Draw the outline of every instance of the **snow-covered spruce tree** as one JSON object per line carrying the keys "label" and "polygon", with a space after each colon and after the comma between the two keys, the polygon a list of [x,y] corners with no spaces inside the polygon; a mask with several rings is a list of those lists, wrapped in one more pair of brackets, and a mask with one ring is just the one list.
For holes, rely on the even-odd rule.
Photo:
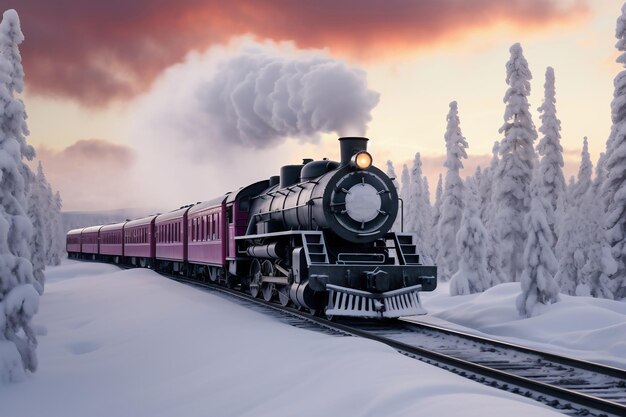
{"label": "snow-covered spruce tree", "polygon": [[50,212],[51,207],[48,200],[45,178],[43,172],[41,160],[38,165],[38,170],[35,180],[30,188],[28,198],[28,215],[33,227],[32,237],[30,241],[31,260],[33,267],[34,285],[39,294],[43,294],[44,286],[44,272],[46,264],[46,256],[51,238],[49,234],[49,223],[51,219]]}
{"label": "snow-covered spruce tree", "polygon": [[[603,186],[603,192],[606,215],[606,230],[608,242],[612,249],[613,256],[617,262],[617,271],[614,276],[612,285],[614,298],[619,300],[626,297],[626,210],[623,209],[626,205],[626,70],[622,70],[616,77],[614,81],[614,97],[611,104],[612,116],[612,124],[610,140],[607,144],[606,157],[606,170],[607,174]],[[618,40],[615,47],[622,52],[616,61],[626,66],[626,3],[622,8],[622,15],[617,19],[616,36]]]}
{"label": "snow-covered spruce tree", "polygon": [[432,247],[433,259],[438,259],[439,249],[439,244],[437,227],[439,222],[441,210],[443,191],[443,185],[442,174],[439,174],[436,190],[435,199],[432,212],[431,234],[432,238]]}
{"label": "snow-covered spruce tree", "polygon": [[573,196],[572,203],[575,204],[580,205],[583,197],[587,192],[591,186],[592,182],[592,174],[593,168],[588,148],[588,141],[587,137],[584,137],[583,142],[583,149],[581,153],[581,162],[579,168],[577,180],[573,189]]}
{"label": "snow-covered spruce tree", "polygon": [[559,217],[558,227],[557,229],[559,238],[556,244],[556,252],[559,264],[555,279],[562,293],[570,295],[576,295],[576,288],[581,283],[582,277],[580,268],[585,264],[585,248],[588,243],[588,239],[584,235],[583,229],[581,226],[585,221],[584,215],[581,211],[580,204],[573,203],[573,196],[574,184],[571,184],[559,198],[557,209],[563,217]]}
{"label": "snow-covered spruce tree", "polygon": [[487,270],[486,251],[488,234],[480,218],[479,209],[479,194],[475,178],[467,181],[465,205],[461,224],[456,237],[457,252],[459,253],[459,270],[452,276],[450,284],[450,295],[463,295],[481,292],[491,286],[491,277]]}
{"label": "snow-covered spruce tree", "polygon": [[552,244],[553,234],[548,223],[546,212],[551,203],[541,195],[539,181],[533,181],[531,188],[531,205],[530,210],[525,216],[525,225],[528,233],[523,256],[524,268],[521,275],[521,284],[522,292],[517,299],[517,308],[522,317],[531,317],[537,304],[549,304],[559,301],[559,289],[553,278],[557,268],[557,261],[552,250]]}
{"label": "snow-covered spruce tree", "polygon": [[[395,170],[392,160],[387,160],[387,171],[386,173],[388,177],[393,179],[392,181],[398,193],[400,193],[400,189]],[[392,232],[400,232],[401,220],[399,215],[398,215],[392,227]]]}
{"label": "snow-covered spruce tree", "polygon": [[459,229],[463,210],[463,200],[464,186],[458,171],[463,167],[462,160],[467,158],[466,149],[468,145],[466,139],[462,136],[456,100],[450,103],[450,108],[447,118],[447,128],[445,136],[447,155],[444,165],[447,169],[440,216],[437,230],[439,245],[439,249],[436,263],[438,267],[438,277],[444,281],[449,280],[453,273],[458,270],[458,254],[456,250],[456,235]]}
{"label": "snow-covered spruce tree", "polygon": [[63,224],[61,216],[62,202],[59,190],[54,195],[53,201],[54,215],[52,226],[52,233],[55,237],[52,242],[51,248],[52,248],[47,257],[49,265],[60,265],[62,255],[65,250],[65,233],[63,229]]}
{"label": "snow-covered spruce tree", "polygon": [[497,232],[494,228],[496,209],[496,205],[493,198],[494,173],[498,172],[498,167],[499,159],[498,155],[499,151],[499,142],[495,140],[492,150],[493,155],[489,166],[482,172],[478,188],[481,199],[481,206],[480,208],[481,220],[487,231],[488,237],[486,248],[487,268],[492,280],[491,285],[495,285],[500,283],[505,282],[502,272],[499,249],[499,237]]}
{"label": "snow-covered spruce tree", "polygon": [[557,208],[557,201],[559,197],[565,190],[565,182],[563,174],[563,149],[560,143],[561,134],[560,136],[561,124],[556,115],[555,80],[554,71],[551,66],[546,69],[544,89],[544,100],[542,105],[537,109],[540,113],[541,125],[538,131],[544,135],[539,142],[537,148],[538,153],[541,157],[538,168],[541,180],[541,192],[544,198],[548,200],[552,209],[547,212],[547,219],[555,238],[554,241],[556,244],[556,236],[555,215]]}
{"label": "snow-covered spruce tree", "polygon": [[423,263],[432,264],[433,261],[432,256],[431,244],[429,240],[431,219],[432,215],[431,210],[427,186],[422,175],[422,165],[420,153],[416,152],[410,176],[410,197],[411,201],[410,210],[409,221],[406,225],[406,231],[416,234],[416,244]]}
{"label": "snow-covered spruce tree", "polygon": [[57,197],[53,192],[51,186],[43,174],[43,182],[45,189],[45,197],[46,211],[48,214],[48,220],[46,223],[46,236],[49,237],[45,259],[46,259],[46,265],[56,265],[60,264],[65,238],[62,228],[61,222],[60,205],[60,195],[57,202]]}
{"label": "snow-covered spruce tree", "polygon": [[494,176],[498,172],[499,154],[499,149],[500,145],[499,141],[495,141],[492,150],[492,158],[488,167],[483,171],[480,183],[479,184],[479,192],[481,195],[481,220],[491,235],[490,225],[494,224],[496,209],[493,197]]}
{"label": "snow-covered spruce tree", "polygon": [[412,206],[414,202],[411,198],[411,182],[410,177],[409,170],[406,164],[403,164],[403,167],[401,179],[401,185],[400,196],[402,199],[402,211],[398,213],[399,217],[403,211],[404,231],[409,231],[407,226],[412,223],[411,214],[414,211]]}
{"label": "snow-covered spruce tree", "polygon": [[4,12],[0,27],[0,381],[5,382],[16,381],[22,379],[25,371],[35,371],[37,367],[36,350],[37,341],[30,324],[31,319],[38,309],[39,296],[33,285],[34,280],[29,248],[32,226],[26,212],[26,182],[24,173],[29,171],[23,162],[23,158],[33,158],[34,149],[26,143],[25,136],[28,132],[26,126],[24,104],[14,95],[21,92],[23,87],[23,73],[18,46],[23,40],[17,13],[12,9]]}
{"label": "snow-covered spruce tree", "polygon": [[497,211],[493,226],[498,236],[503,274],[508,281],[517,281],[523,268],[522,257],[526,233],[523,223],[524,215],[529,211],[530,197],[530,187],[535,157],[533,145],[537,135],[529,110],[528,96],[530,92],[530,81],[532,77],[520,44],[515,44],[510,48],[511,58],[506,64],[508,89],[504,97],[505,106],[504,123],[499,132],[504,134],[499,151],[501,156],[494,179],[494,200]]}
{"label": "snow-covered spruce tree", "polygon": [[425,252],[428,256],[429,264],[434,265],[437,253],[435,246],[436,236],[436,230],[432,227],[433,221],[433,213],[434,209],[431,203],[431,200],[428,177],[425,174],[422,178],[423,188],[424,192],[423,197],[424,202],[423,204],[428,210],[427,217],[426,215],[427,220],[425,226],[426,230],[427,230],[425,238],[424,238],[426,246]]}

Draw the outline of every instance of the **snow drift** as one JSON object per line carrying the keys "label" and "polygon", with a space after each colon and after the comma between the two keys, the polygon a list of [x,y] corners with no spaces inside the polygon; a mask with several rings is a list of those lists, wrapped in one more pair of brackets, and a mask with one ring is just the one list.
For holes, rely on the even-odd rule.
{"label": "snow drift", "polygon": [[113,271],[114,266],[67,262],[45,272],[50,277],[37,320],[49,330],[40,337],[40,370],[23,383],[2,387],[0,394],[3,416],[115,416],[119,417],[198,416],[414,416],[472,416],[544,417],[560,415],[525,398],[487,387],[406,357],[379,343],[352,337],[335,337],[289,326],[218,295],[168,280],[148,270]]}

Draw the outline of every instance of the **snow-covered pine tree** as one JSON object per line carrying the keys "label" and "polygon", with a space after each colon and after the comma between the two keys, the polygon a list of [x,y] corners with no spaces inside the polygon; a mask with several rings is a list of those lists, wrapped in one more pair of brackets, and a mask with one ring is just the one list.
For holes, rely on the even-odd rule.
{"label": "snow-covered pine tree", "polygon": [[42,184],[45,191],[45,205],[48,218],[46,222],[46,235],[48,239],[47,249],[45,257],[46,265],[60,265],[61,255],[65,238],[62,230],[60,210],[60,196],[58,202],[50,184],[49,184],[42,170]]}
{"label": "snow-covered pine tree", "polygon": [[422,175],[422,165],[420,153],[416,152],[410,176],[410,197],[411,201],[410,210],[409,221],[405,230],[416,235],[416,243],[418,250],[423,262],[429,264],[433,263],[431,245],[429,240],[431,219],[432,215],[431,210],[427,186]]}
{"label": "snow-covered pine tree", "polygon": [[593,168],[588,148],[588,141],[587,137],[584,137],[583,142],[583,148],[581,154],[581,162],[579,168],[577,180],[573,189],[573,196],[572,203],[579,205],[583,197],[587,192],[591,186],[592,182],[592,174]]}
{"label": "snow-covered pine tree", "polygon": [[33,158],[34,149],[26,143],[25,136],[28,132],[25,121],[26,114],[23,103],[14,95],[21,92],[23,87],[23,72],[18,46],[23,39],[18,16],[14,9],[4,12],[0,27],[0,381],[7,382],[22,379],[25,371],[35,371],[37,367],[36,349],[37,341],[30,324],[32,318],[38,309],[39,295],[33,286],[34,280],[29,248],[32,226],[26,212],[26,181],[24,173],[29,172],[22,158]]}
{"label": "snow-covered pine tree", "polygon": [[525,216],[525,225],[528,233],[523,256],[524,268],[521,275],[521,284],[522,292],[517,299],[517,308],[522,317],[531,317],[537,304],[549,304],[559,301],[559,289],[553,278],[557,268],[557,261],[552,250],[552,244],[553,234],[548,223],[546,212],[551,203],[541,195],[539,179],[535,179],[531,186],[531,206],[529,211]]}
{"label": "snow-covered pine tree", "polygon": [[522,257],[526,233],[523,223],[524,215],[529,211],[530,188],[535,157],[533,145],[537,135],[529,110],[528,96],[530,92],[530,81],[532,76],[520,45],[515,43],[510,49],[511,57],[506,65],[508,89],[504,97],[505,106],[504,123],[499,132],[504,134],[499,150],[501,158],[498,164],[498,170],[494,177],[494,201],[497,209],[494,227],[498,236],[503,273],[508,281],[517,281],[523,268]]}
{"label": "snow-covered pine tree", "polygon": [[612,299],[614,290],[613,286],[614,282],[610,277],[617,272],[617,264],[612,256],[611,249],[607,242],[604,228],[605,216],[602,205],[598,203],[598,195],[596,191],[592,186],[583,197],[580,207],[580,212],[584,214],[584,223],[580,225],[581,234],[586,240],[584,264],[580,271],[582,278],[575,291],[577,295],[584,295],[588,293],[595,297]]}
{"label": "snow-covered pine tree", "polygon": [[557,271],[555,277],[561,292],[570,295],[576,295],[576,289],[581,282],[581,276],[582,272],[579,268],[584,265],[585,259],[584,254],[585,248],[588,243],[588,238],[584,236],[580,224],[586,220],[581,215],[581,208],[578,204],[568,207],[564,217],[560,223],[559,239],[556,245],[556,252],[559,254]]}
{"label": "snow-covered pine tree", "polygon": [[537,109],[540,113],[541,125],[538,130],[544,135],[539,142],[537,148],[538,154],[542,157],[538,167],[541,180],[541,193],[550,203],[552,210],[547,212],[547,219],[554,236],[555,245],[557,236],[555,222],[556,224],[555,215],[557,208],[557,201],[559,197],[565,190],[565,182],[563,174],[563,149],[560,143],[560,137],[561,124],[556,115],[555,80],[554,71],[551,66],[546,69],[544,89],[544,100],[542,105]]}
{"label": "snow-covered pine tree", "polygon": [[487,269],[486,253],[488,234],[480,218],[479,205],[479,196],[476,178],[466,181],[466,197],[461,224],[456,237],[457,252],[459,253],[459,268],[452,277],[450,283],[450,295],[465,295],[484,291],[492,285],[491,277]]}
{"label": "snow-covered pine tree", "polygon": [[[387,160],[387,176],[392,179],[392,181],[398,193],[400,193],[400,189],[395,170],[392,160]],[[399,215],[398,215],[392,227],[392,232],[400,232],[401,226],[401,220]]]}
{"label": "snow-covered pine tree", "polygon": [[[403,163],[403,167],[401,179],[401,189],[400,196],[402,199],[402,207],[403,217],[404,231],[409,231],[408,226],[413,222],[411,217],[413,210],[413,200],[411,194],[411,181],[409,171],[407,165]],[[399,212],[399,216],[402,214]]]}
{"label": "snow-covered pine tree", "polygon": [[54,202],[53,208],[54,213],[53,224],[53,234],[55,237],[51,246],[53,249],[47,258],[49,265],[60,265],[62,255],[65,251],[65,233],[63,229],[63,224],[61,216],[62,201],[59,190],[54,195],[53,203]]}
{"label": "snow-covered pine tree", "polygon": [[457,102],[453,101],[449,104],[450,108],[447,118],[447,127],[445,136],[447,155],[444,165],[447,169],[440,216],[437,230],[439,243],[439,249],[437,258],[438,272],[438,277],[444,281],[449,280],[453,273],[458,270],[458,254],[456,250],[456,235],[460,226],[463,209],[463,200],[464,186],[458,171],[463,167],[462,159],[467,159],[466,149],[468,145],[466,140],[461,133]]}
{"label": "snow-covered pine tree", "polygon": [[427,234],[424,239],[426,247],[424,253],[428,256],[429,264],[433,265],[435,261],[437,253],[435,246],[436,236],[436,230],[432,227],[433,221],[433,207],[431,203],[431,199],[429,187],[429,181],[427,176],[422,176],[422,182],[424,187],[423,200],[423,205],[427,208],[428,212],[426,216],[427,220],[425,226]]}
{"label": "snow-covered pine tree", "polygon": [[496,209],[493,197],[494,175],[498,172],[499,154],[499,149],[500,145],[499,141],[495,141],[492,150],[492,158],[488,167],[483,171],[479,185],[479,192],[481,195],[481,219],[490,234],[492,234],[490,227],[494,222]]}
{"label": "snow-covered pine tree", "polygon": [[439,254],[438,225],[440,217],[442,200],[443,192],[443,185],[442,174],[439,174],[436,190],[435,201],[433,206],[431,227],[432,247],[433,259],[438,259]]}
{"label": "snow-covered pine tree", "polygon": [[[626,212],[624,208],[626,204],[626,70],[622,70],[616,77],[614,81],[614,97],[611,104],[612,116],[612,124],[610,140],[607,144],[606,157],[606,168],[607,174],[603,186],[604,203],[606,208],[606,220],[607,240],[612,249],[613,256],[617,262],[617,270],[612,283],[614,298],[619,300],[626,297]],[[624,4],[616,25],[617,49],[622,52],[616,61],[626,67],[626,4]]]}
{"label": "snow-covered pine tree", "polygon": [[478,185],[478,191],[480,195],[481,203],[480,212],[481,220],[487,231],[488,235],[486,246],[487,269],[492,279],[491,285],[495,285],[506,281],[505,280],[502,273],[498,241],[499,243],[499,236],[494,228],[496,209],[496,205],[493,198],[494,173],[498,172],[499,154],[499,142],[495,140],[492,150],[492,157],[489,167],[482,171],[480,181]]}
{"label": "snow-covered pine tree", "polygon": [[39,294],[43,294],[44,288],[44,272],[46,264],[46,256],[51,238],[49,234],[50,210],[45,179],[41,162],[39,161],[37,174],[33,183],[30,188],[28,198],[28,215],[33,227],[33,233],[30,241],[31,261],[33,268],[33,275],[35,280],[33,283]]}

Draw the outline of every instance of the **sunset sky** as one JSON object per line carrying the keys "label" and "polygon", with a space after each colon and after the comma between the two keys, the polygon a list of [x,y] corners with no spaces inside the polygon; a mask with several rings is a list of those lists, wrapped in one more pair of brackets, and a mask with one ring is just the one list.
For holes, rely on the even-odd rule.
{"label": "sunset sky", "polygon": [[278,172],[280,164],[297,163],[303,158],[338,157],[337,133],[324,133],[318,141],[287,138],[267,148],[244,147],[226,150],[227,142],[207,138],[200,157],[173,157],[163,142],[175,147],[181,139],[175,134],[156,139],[160,131],[148,122],[159,115],[159,125],[168,123],[168,112],[150,113],[155,108],[164,108],[172,97],[190,93],[189,80],[184,74],[200,73],[215,60],[237,54],[245,45],[260,44],[292,56],[312,50],[365,72],[369,89],[381,94],[366,131],[375,163],[383,168],[387,159],[393,160],[399,177],[402,164],[411,162],[416,151],[421,152],[433,192],[437,174],[442,171],[446,117],[450,100],[458,101],[462,130],[470,145],[466,174],[489,161],[493,142],[502,138],[497,131],[503,122],[506,63],[512,43],[520,42],[533,74],[531,104],[535,125],[541,124],[536,110],[541,104],[546,66],[554,67],[567,177],[576,172],[583,136],[588,136],[593,160],[603,151],[610,127],[610,103],[613,92],[613,79],[621,68],[615,61],[615,22],[620,13],[622,0],[386,0],[303,1],[123,0],[95,1],[73,0],[0,0],[1,9],[15,8],[19,14],[25,39],[21,49],[26,78],[23,98],[29,118],[30,137],[52,185],[61,191],[66,210],[89,210],[134,207],[166,209],[201,200]]}

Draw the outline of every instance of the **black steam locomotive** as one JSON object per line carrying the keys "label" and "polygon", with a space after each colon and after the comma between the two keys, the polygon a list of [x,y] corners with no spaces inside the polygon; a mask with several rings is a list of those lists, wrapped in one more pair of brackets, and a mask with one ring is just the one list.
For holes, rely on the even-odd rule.
{"label": "black steam locomotive", "polygon": [[368,138],[340,137],[341,162],[304,160],[302,165],[282,166],[279,176],[255,183],[207,202],[183,207],[170,213],[112,225],[73,230],[68,233],[68,254],[72,257],[87,257],[144,266],[187,275],[195,279],[219,282],[285,305],[292,303],[298,307],[329,316],[350,316],[372,318],[393,318],[424,313],[418,297],[420,291],[433,291],[436,286],[436,266],[422,266],[412,235],[390,232],[399,211],[399,199],[393,182],[385,173],[372,165],[372,157],[367,151]]}

